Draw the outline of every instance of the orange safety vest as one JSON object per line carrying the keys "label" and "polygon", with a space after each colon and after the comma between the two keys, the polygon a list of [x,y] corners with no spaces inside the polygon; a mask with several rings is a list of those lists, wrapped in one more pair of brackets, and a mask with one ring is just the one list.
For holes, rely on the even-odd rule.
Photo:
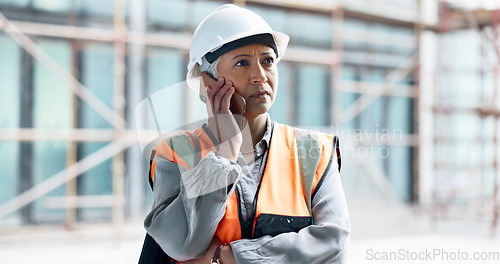
{"label": "orange safety vest", "polygon": [[[240,218],[238,189],[227,200],[226,213],[219,223],[215,234],[222,243],[227,243],[244,238],[256,238],[266,235],[276,235],[286,232],[297,232],[301,229],[313,223],[311,208],[311,199],[323,176],[333,161],[337,162],[340,170],[340,155],[336,137],[332,135],[297,129],[292,127],[274,122],[270,145],[260,179],[250,218],[246,220]],[[154,157],[161,155],[170,160],[189,169],[211,151],[216,151],[217,147],[202,127],[191,133],[186,131],[177,136],[164,140],[153,148],[151,157],[150,172],[150,183],[154,182]]]}

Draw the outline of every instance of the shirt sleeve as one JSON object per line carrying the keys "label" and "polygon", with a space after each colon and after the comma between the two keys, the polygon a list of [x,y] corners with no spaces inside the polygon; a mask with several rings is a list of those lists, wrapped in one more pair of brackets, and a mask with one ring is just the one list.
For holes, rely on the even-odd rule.
{"label": "shirt sleeve", "polygon": [[258,263],[345,263],[345,261],[350,240],[350,224],[347,207],[338,169],[338,165],[334,166],[332,165],[324,176],[323,182],[314,196],[312,202],[312,211],[314,224],[302,229],[297,233],[293,232],[285,233],[272,237],[268,235],[257,239],[244,239],[232,242],[231,246],[238,264]]}
{"label": "shirt sleeve", "polygon": [[234,184],[238,178],[241,171],[240,166],[234,162],[224,158],[216,156],[214,152],[210,152],[207,156],[202,159],[196,166],[188,170],[162,157],[155,157],[154,192],[153,208],[146,218],[144,224],[147,231],[170,257],[180,261],[193,259],[203,254],[210,244],[219,222],[225,214],[226,202],[234,190]]}

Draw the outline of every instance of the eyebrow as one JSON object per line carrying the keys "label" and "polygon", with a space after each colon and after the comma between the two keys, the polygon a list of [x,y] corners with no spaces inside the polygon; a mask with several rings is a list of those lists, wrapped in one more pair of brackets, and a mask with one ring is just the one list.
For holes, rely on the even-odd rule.
{"label": "eyebrow", "polygon": [[[234,60],[238,58],[239,57],[252,57],[252,55],[246,54],[239,54],[241,55],[237,55],[231,60]],[[269,52],[265,52],[261,53],[261,56],[272,54],[272,52],[268,51]]]}

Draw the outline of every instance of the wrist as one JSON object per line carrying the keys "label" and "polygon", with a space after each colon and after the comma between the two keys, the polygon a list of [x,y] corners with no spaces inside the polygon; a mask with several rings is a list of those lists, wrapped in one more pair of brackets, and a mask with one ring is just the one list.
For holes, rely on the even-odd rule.
{"label": "wrist", "polygon": [[217,153],[218,156],[226,158],[230,160],[237,161],[239,152],[241,147],[241,144],[234,144],[233,142],[229,141],[225,141],[220,144],[220,147],[218,152]]}
{"label": "wrist", "polygon": [[222,248],[221,247],[220,256],[220,260],[221,264],[229,264],[236,263],[235,257],[231,247],[230,245],[227,245]]}
{"label": "wrist", "polygon": [[222,244],[218,246],[215,251],[212,259],[210,263],[213,264],[221,264],[221,250],[228,244]]}

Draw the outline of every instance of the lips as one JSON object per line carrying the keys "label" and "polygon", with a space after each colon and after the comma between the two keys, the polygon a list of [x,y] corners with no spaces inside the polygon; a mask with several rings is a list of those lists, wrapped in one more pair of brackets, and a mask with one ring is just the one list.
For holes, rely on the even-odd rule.
{"label": "lips", "polygon": [[270,95],[269,92],[264,90],[265,91],[260,91],[256,93],[251,95],[250,97],[255,98],[265,98],[266,95]]}

